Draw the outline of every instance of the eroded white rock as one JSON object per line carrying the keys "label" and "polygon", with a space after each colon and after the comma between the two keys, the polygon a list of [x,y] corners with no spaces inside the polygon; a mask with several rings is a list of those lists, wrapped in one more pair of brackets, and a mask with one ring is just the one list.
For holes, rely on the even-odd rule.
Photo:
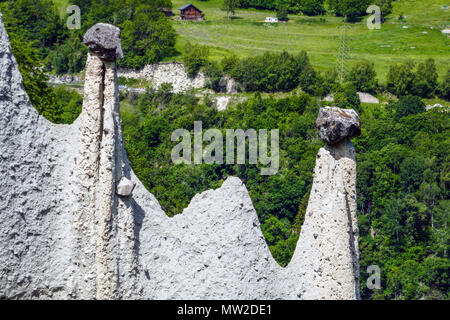
{"label": "eroded white rock", "polygon": [[[296,299],[358,299],[358,262],[356,213],[356,166],[353,147],[348,139],[321,149],[316,160],[315,175],[307,212],[295,253],[290,264],[285,268],[280,267],[273,258],[263,236],[257,216],[245,185],[238,178],[229,177],[220,188],[197,194],[183,213],[171,218],[164,213],[155,197],[148,192],[132,171],[123,144],[118,107],[118,86],[114,63],[101,61],[95,54],[89,54],[82,119],[71,125],[54,125],[38,115],[29,102],[0,17],[0,171],[4,193],[0,194],[0,299]],[[122,176],[136,182],[132,197],[118,197],[113,186]],[[58,155],[50,161],[48,155]]]}
{"label": "eroded white rock", "polygon": [[132,193],[135,186],[135,183],[127,178],[126,177],[122,177],[117,187],[117,193],[119,196],[123,196],[126,197],[131,196]]}

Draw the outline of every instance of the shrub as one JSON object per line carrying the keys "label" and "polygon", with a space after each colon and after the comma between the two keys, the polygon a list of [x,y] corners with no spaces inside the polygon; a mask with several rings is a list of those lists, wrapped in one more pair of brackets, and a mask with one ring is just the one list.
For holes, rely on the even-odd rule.
{"label": "shrub", "polygon": [[449,100],[450,100],[450,68],[449,70],[448,68],[447,73],[439,87],[439,96],[444,99]]}
{"label": "shrub", "polygon": [[366,10],[369,6],[371,4],[371,0],[337,0],[335,6],[335,10],[337,15],[345,17],[347,21],[355,21],[357,18],[366,14]]}
{"label": "shrub", "polygon": [[407,94],[411,94],[414,87],[415,75],[413,71],[415,65],[412,61],[408,61],[402,64],[397,64],[390,66],[388,73],[387,80],[387,87],[388,91],[398,96],[402,96]]}
{"label": "shrub", "polygon": [[201,68],[207,64],[209,55],[209,49],[205,46],[194,44],[187,42],[185,49],[185,53],[183,58],[188,76],[192,78],[196,77]]}
{"label": "shrub", "polygon": [[364,61],[358,63],[353,66],[348,75],[348,81],[352,83],[356,90],[365,92],[369,92],[374,93],[378,85],[376,77],[376,73],[374,69],[374,64],[368,61]]}
{"label": "shrub", "polygon": [[414,94],[425,98],[433,96],[437,88],[438,84],[437,80],[438,76],[434,59],[429,58],[425,62],[418,65],[414,80],[414,86],[412,90]]}
{"label": "shrub", "polygon": [[355,87],[350,83],[347,82],[337,87],[334,97],[334,103],[337,107],[342,108],[351,108],[360,113],[361,111],[361,103]]}
{"label": "shrub", "polygon": [[409,115],[421,113],[426,111],[426,107],[424,102],[418,96],[406,95],[408,96],[401,97],[399,101],[391,105],[390,107],[395,113],[395,120],[399,120],[401,118]]}
{"label": "shrub", "polygon": [[137,9],[133,20],[127,20],[121,25],[122,29],[122,43],[124,55],[123,59],[119,60],[118,64],[124,67],[137,69],[156,62],[161,61],[164,57],[172,55],[174,52],[175,39],[176,35],[175,30],[165,16],[161,13],[152,12],[148,6],[142,6]]}
{"label": "shrub", "polygon": [[239,63],[239,59],[238,58],[235,54],[231,54],[231,55],[224,57],[221,62],[221,67],[224,73],[230,74],[231,73],[233,68]]}
{"label": "shrub", "polygon": [[301,73],[310,62],[305,52],[302,52],[296,56],[283,51],[281,54],[275,53],[266,53],[262,56],[250,57],[240,60],[232,70],[230,75],[238,82],[240,83],[245,91],[263,91],[267,92],[282,91],[290,91],[298,86]]}
{"label": "shrub", "polygon": [[204,73],[207,79],[205,84],[206,88],[209,88],[217,92],[221,92],[221,80],[223,76],[223,72],[219,66],[216,62],[208,62],[204,69]]}
{"label": "shrub", "polygon": [[65,41],[65,42],[57,47],[54,51],[50,53],[49,57],[49,61],[56,73],[60,74],[65,73],[77,73],[83,70],[85,64],[87,52],[87,48],[82,43],[79,37],[76,33],[72,33]]}
{"label": "shrub", "polygon": [[330,93],[335,85],[336,85],[337,73],[335,69],[331,69],[333,70],[329,70],[322,74],[317,74],[316,77],[316,83],[314,87],[314,96],[318,96],[323,97]]}
{"label": "shrub", "polygon": [[308,93],[313,94],[314,94],[316,81],[317,77],[316,73],[312,66],[308,63],[303,69],[299,77],[299,85],[302,90]]}
{"label": "shrub", "polygon": [[286,4],[284,3],[280,3],[277,8],[277,12],[276,13],[278,20],[283,21],[288,21],[288,9]]}
{"label": "shrub", "polygon": [[311,16],[322,15],[325,13],[325,9],[323,4],[323,0],[301,0],[300,5],[301,11],[306,15]]}

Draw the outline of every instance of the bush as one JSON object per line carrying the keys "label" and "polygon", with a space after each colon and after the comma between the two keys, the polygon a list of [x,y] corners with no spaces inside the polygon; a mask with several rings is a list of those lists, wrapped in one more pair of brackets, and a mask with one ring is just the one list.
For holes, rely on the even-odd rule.
{"label": "bush", "polygon": [[325,9],[323,4],[323,0],[301,0],[300,4],[301,12],[309,16],[323,15],[325,13]]}
{"label": "bush", "polygon": [[314,95],[316,96],[323,97],[330,93],[335,86],[336,85],[337,73],[335,69],[331,69],[333,70],[329,70],[322,74],[317,74],[316,77],[316,82],[314,88]]}
{"label": "bush", "polygon": [[391,105],[390,107],[395,113],[395,120],[398,120],[403,117],[414,114],[422,113],[426,111],[426,106],[424,102],[417,96],[408,95],[403,97],[397,102]]}
{"label": "bush", "polygon": [[418,65],[414,80],[414,86],[411,93],[425,98],[434,96],[434,94],[438,86],[437,80],[438,76],[434,59],[429,58],[425,62]]}
{"label": "bush", "polygon": [[429,58],[425,62],[418,64],[416,71],[415,68],[415,63],[411,61],[406,61],[405,63],[401,64],[392,65],[389,70],[387,80],[387,87],[388,91],[398,96],[410,95],[414,95],[426,98],[433,97],[435,93],[439,91],[438,84],[438,76],[434,59]]}
{"label": "bush", "polygon": [[384,21],[386,16],[390,14],[392,11],[392,0],[376,0],[375,3],[379,8],[380,6],[382,22],[383,21]]}
{"label": "bush", "polygon": [[49,56],[49,61],[54,71],[59,74],[66,73],[77,73],[83,70],[85,64],[87,53],[87,47],[83,45],[79,37],[76,33],[72,33],[65,41],[65,42],[57,47]]}
{"label": "bush", "polygon": [[355,87],[350,83],[345,83],[342,85],[337,87],[336,91],[334,95],[334,103],[337,107],[342,108],[351,108],[361,114],[361,103]]}
{"label": "bush", "polygon": [[277,12],[276,13],[278,20],[283,21],[288,21],[288,9],[286,4],[281,2],[277,8]]}
{"label": "bush", "polygon": [[374,69],[374,64],[368,61],[364,61],[358,63],[353,66],[348,75],[348,79],[347,80],[353,84],[357,91],[360,91],[374,93],[378,85],[376,77],[376,73]]}
{"label": "bush", "polygon": [[207,64],[209,55],[209,49],[205,46],[201,46],[196,44],[192,44],[188,41],[185,46],[185,53],[183,58],[185,65],[186,70],[189,77],[194,78],[196,77],[201,68]]}
{"label": "bush", "polygon": [[205,87],[213,90],[217,92],[221,92],[221,80],[223,76],[223,72],[219,66],[216,62],[208,62],[204,69],[204,73],[207,79],[206,82]]}
{"label": "bush", "polygon": [[302,90],[313,95],[316,88],[315,86],[317,81],[317,75],[315,71],[311,65],[307,64],[303,69],[299,77],[299,85]]}
{"label": "bush", "polygon": [[224,57],[221,62],[221,67],[224,73],[229,74],[230,74],[235,66],[239,63],[239,59],[238,58],[235,54],[231,54],[231,55]]}
{"label": "bush", "polygon": [[123,59],[119,60],[119,65],[123,67],[138,69],[144,67],[145,65],[155,63],[162,60],[164,57],[172,55],[174,51],[176,33],[172,26],[165,16],[161,13],[149,13],[150,9],[146,6],[142,6],[137,9],[133,20],[127,20],[122,25],[122,43],[124,55]]}
{"label": "bush", "polygon": [[337,0],[335,4],[335,10],[337,15],[345,17],[347,21],[355,21],[358,17],[366,15],[366,9],[371,5],[371,0]]}
{"label": "bush", "polygon": [[[262,56],[250,57],[240,60],[231,71],[230,75],[242,86],[245,91],[263,91],[267,92],[282,91],[288,91],[297,87],[300,80],[300,76],[309,64],[309,60],[305,52],[301,52],[296,56],[283,51],[281,54],[275,53],[266,53]],[[306,75],[305,78],[309,79]]]}
{"label": "bush", "polygon": [[397,64],[390,66],[388,73],[387,80],[387,87],[388,91],[398,96],[404,96],[402,95],[412,94],[415,82],[415,75],[413,71],[415,65],[412,61],[408,61],[402,64]]}
{"label": "bush", "polygon": [[56,98],[55,101],[57,105],[57,109],[59,110],[60,118],[58,123],[71,124],[77,119],[81,112],[83,99],[82,95],[74,90],[69,88],[65,85],[61,85],[55,88],[55,94]]}
{"label": "bush", "polygon": [[448,68],[447,73],[439,87],[439,96],[444,99],[449,100],[450,100],[450,68],[449,70]]}

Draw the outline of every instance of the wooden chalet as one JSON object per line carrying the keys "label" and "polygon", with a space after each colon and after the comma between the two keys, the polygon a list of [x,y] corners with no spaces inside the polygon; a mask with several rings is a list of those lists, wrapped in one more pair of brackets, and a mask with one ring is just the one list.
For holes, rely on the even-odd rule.
{"label": "wooden chalet", "polygon": [[191,4],[187,4],[180,8],[179,7],[180,12],[180,16],[182,20],[203,20],[203,15],[202,11],[193,5]]}

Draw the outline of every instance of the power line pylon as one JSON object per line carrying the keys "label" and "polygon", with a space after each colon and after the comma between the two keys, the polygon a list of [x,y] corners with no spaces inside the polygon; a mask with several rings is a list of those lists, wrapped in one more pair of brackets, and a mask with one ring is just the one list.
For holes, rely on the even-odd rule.
{"label": "power line pylon", "polygon": [[338,74],[338,79],[341,84],[345,81],[348,71],[349,50],[347,32],[349,28],[348,24],[344,23],[343,24],[340,28],[340,39],[338,56],[336,69]]}

